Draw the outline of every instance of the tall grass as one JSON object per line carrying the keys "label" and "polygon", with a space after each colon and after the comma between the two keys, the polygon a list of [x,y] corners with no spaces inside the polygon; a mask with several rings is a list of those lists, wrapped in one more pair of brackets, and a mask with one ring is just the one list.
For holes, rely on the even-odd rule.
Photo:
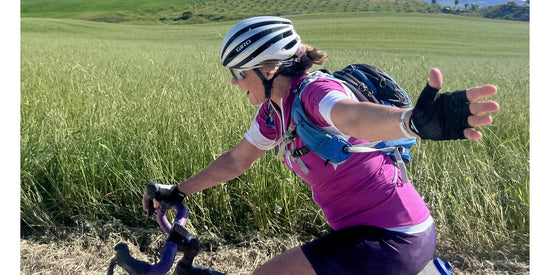
{"label": "tall grass", "polygon": [[[99,222],[117,219],[134,226],[151,225],[141,208],[141,197],[145,184],[150,181],[175,184],[199,171],[239,141],[247,130],[255,110],[237,87],[230,85],[230,74],[219,64],[218,51],[223,36],[234,22],[185,26],[131,26],[56,19],[21,19],[21,223],[24,230],[55,230],[57,226],[74,225],[87,221]],[[444,75],[444,90],[455,90],[488,83],[498,85],[499,92],[495,97],[502,109],[494,115],[495,125],[483,129],[484,139],[477,142],[442,142],[422,141],[412,150],[413,161],[409,168],[410,174],[435,217],[441,242],[457,251],[491,252],[498,247],[508,257],[528,258],[529,220],[529,75],[528,24],[447,16],[399,16],[357,13],[320,18],[316,16],[291,17],[304,42],[329,52],[327,68],[334,70],[354,61],[374,64],[390,72],[415,100],[426,81],[430,67],[439,67]],[[192,214],[192,228],[199,232],[209,232],[234,240],[255,230],[269,235],[296,232],[305,236],[323,233],[327,228],[323,216],[311,199],[307,185],[283,167],[279,159],[268,153],[248,172],[234,180],[187,198]]]}

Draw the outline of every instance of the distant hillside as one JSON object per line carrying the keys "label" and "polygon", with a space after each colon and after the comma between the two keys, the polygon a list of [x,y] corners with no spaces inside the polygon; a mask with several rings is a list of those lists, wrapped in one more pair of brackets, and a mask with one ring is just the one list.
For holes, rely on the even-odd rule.
{"label": "distant hillside", "polygon": [[[526,0],[459,0],[459,5],[458,3],[457,7],[463,7],[467,4],[469,5],[473,4],[477,4],[480,8],[491,6],[497,6],[495,5],[505,4],[510,1],[515,2],[520,5],[526,4]],[[437,0],[437,3],[442,6],[446,6],[453,7],[455,6],[455,0]],[[433,0],[422,0],[425,2],[431,4]]]}
{"label": "distant hillside", "polygon": [[235,20],[258,15],[290,15],[349,12],[437,12],[435,8],[421,0],[318,0],[314,1],[308,0],[183,0],[160,0],[156,1],[146,0],[57,0],[21,0],[21,17],[68,18],[108,22],[138,22],[191,23],[215,21]]}
{"label": "distant hillside", "polygon": [[[437,5],[432,5],[431,0],[283,0],[150,0],[21,0],[21,17],[56,18],[66,18],[116,23],[128,22],[137,23],[147,23],[190,24],[218,21],[239,20],[248,17],[260,15],[274,15],[278,16],[356,12],[417,13],[437,13],[444,12],[492,18],[525,21],[529,21],[529,9],[519,5],[502,9],[484,11],[486,5],[499,5],[509,0],[460,0],[458,6],[454,6],[455,0],[437,0]],[[465,5],[478,5],[473,9],[463,10]],[[524,0],[514,0],[523,4]],[[447,6],[451,8],[446,10],[442,8]]]}
{"label": "distant hillside", "polygon": [[149,0],[51,0],[21,0],[20,5],[21,17],[65,18],[82,19],[106,17],[117,18],[123,21],[132,21],[138,18],[144,19],[154,17],[158,13],[163,11],[167,12],[171,10],[182,10],[188,7],[199,4],[206,0],[157,0],[153,1]]}

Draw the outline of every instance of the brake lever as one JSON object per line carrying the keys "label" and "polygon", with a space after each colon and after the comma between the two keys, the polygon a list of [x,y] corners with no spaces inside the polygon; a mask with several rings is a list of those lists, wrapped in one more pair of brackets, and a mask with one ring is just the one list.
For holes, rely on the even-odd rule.
{"label": "brake lever", "polygon": [[156,184],[152,182],[147,185],[145,195],[145,199],[147,202],[147,216],[150,217],[153,213],[154,215],[155,211],[153,199],[155,198],[157,190]]}

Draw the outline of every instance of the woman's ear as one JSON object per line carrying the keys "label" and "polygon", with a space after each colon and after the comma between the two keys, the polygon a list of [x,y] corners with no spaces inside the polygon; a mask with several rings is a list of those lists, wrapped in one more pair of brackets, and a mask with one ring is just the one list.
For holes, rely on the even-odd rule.
{"label": "woman's ear", "polygon": [[275,67],[269,70],[263,71],[262,72],[262,73],[264,76],[266,80],[270,80],[275,74],[277,71],[279,67],[277,66],[275,66]]}
{"label": "woman's ear", "polygon": [[263,72],[263,74],[266,80],[270,80],[273,76],[274,74],[270,71],[267,71]]}

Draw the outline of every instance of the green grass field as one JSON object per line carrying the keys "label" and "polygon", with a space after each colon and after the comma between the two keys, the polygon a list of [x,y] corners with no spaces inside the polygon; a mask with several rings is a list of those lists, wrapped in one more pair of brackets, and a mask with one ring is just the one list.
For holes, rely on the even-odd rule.
{"label": "green grass field", "polygon": [[[248,128],[255,108],[249,105],[244,92],[231,85],[229,72],[219,64],[219,47],[225,34],[235,21],[190,25],[149,25],[113,24],[65,19],[21,18],[21,64],[20,213],[23,232],[52,231],[61,226],[78,226],[87,222],[100,222],[116,219],[133,226],[152,226],[141,208],[141,199],[145,184],[150,181],[174,184],[199,171],[241,139]],[[525,260],[529,257],[529,23],[523,23],[444,15],[410,14],[347,13],[346,14],[290,16],[304,42],[329,52],[329,60],[324,67],[334,70],[353,62],[371,63],[385,69],[407,90],[414,102],[427,79],[430,68],[439,67],[444,76],[444,90],[456,90],[484,84],[498,85],[499,92],[493,99],[499,101],[502,110],[494,115],[494,125],[483,129],[484,139],[477,142],[443,142],[421,141],[412,151],[413,160],[408,171],[432,212],[439,230],[440,244],[459,253],[489,254],[498,257]],[[278,159],[270,152],[242,177],[187,198],[194,232],[210,232],[230,240],[257,231],[270,235],[293,232],[306,237],[325,232],[327,227],[321,212],[312,201],[306,184],[285,169]]]}
{"label": "green grass field", "polygon": [[133,24],[169,23],[174,24],[193,24],[202,22],[236,20],[261,14],[290,15],[371,11],[380,12],[397,12],[402,13],[425,12],[437,12],[441,9],[434,7],[420,0],[372,0],[368,1],[354,0],[320,0],[316,1],[304,0],[264,0],[260,1],[254,0],[223,0],[219,1],[197,0],[178,0],[166,1],[134,0],[130,1],[120,0],[115,1],[97,0],[21,0],[21,13],[23,17],[80,19],[105,22],[127,22]]}

